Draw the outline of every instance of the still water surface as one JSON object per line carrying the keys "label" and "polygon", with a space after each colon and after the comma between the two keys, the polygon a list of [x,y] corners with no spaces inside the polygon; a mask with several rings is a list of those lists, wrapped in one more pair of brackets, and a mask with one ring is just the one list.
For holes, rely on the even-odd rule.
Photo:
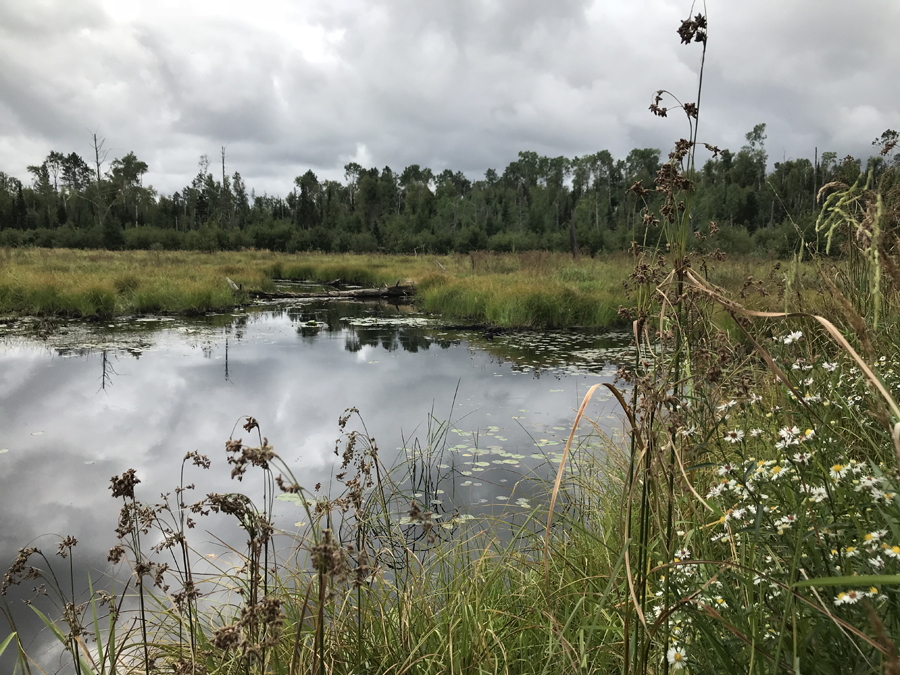
{"label": "still water surface", "polygon": [[[437,513],[465,513],[487,508],[511,515],[529,508],[528,494],[515,486],[521,476],[552,477],[581,397],[593,383],[612,380],[629,344],[626,334],[577,332],[517,332],[488,336],[479,332],[442,329],[439,321],[400,307],[378,304],[312,303],[279,305],[192,320],[165,318],[124,319],[101,325],[69,324],[34,338],[32,325],[0,326],[0,558],[4,571],[20,546],[37,545],[49,554],[56,550],[57,536],[75,535],[76,577],[97,579],[108,567],[105,555],[113,543],[118,507],[108,488],[110,476],[134,467],[140,480],[137,498],[150,503],[177,486],[181,459],[195,449],[212,459],[210,472],[188,474],[187,482],[196,482],[196,500],[206,493],[244,490],[252,495],[258,486],[249,475],[242,486],[231,480],[223,444],[230,435],[247,437],[238,421],[250,414],[304,487],[330,484],[340,460],[334,454],[338,417],[351,405],[359,409],[369,435],[376,438],[384,462],[390,466],[417,437],[424,446],[429,425],[449,427],[440,461],[450,479],[437,494],[427,495]],[[604,389],[590,405],[590,417],[615,425],[615,403]],[[304,514],[293,504],[278,502],[275,524],[288,530]],[[213,556],[222,548],[212,535],[200,533],[198,553]],[[0,619],[0,641],[9,631]],[[15,603],[21,598],[21,589],[9,595]]]}

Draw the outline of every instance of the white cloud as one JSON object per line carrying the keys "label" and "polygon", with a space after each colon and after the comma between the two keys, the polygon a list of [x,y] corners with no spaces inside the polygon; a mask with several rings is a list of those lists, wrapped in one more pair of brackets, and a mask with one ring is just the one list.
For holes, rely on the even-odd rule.
{"label": "white cloud", "polygon": [[[0,3],[0,170],[24,178],[26,165],[39,162],[51,149],[88,155],[88,130],[99,129],[115,157],[133,151],[150,164],[149,182],[165,193],[181,188],[196,172],[197,158],[228,145],[228,173],[239,170],[256,191],[285,194],[296,176],[311,168],[324,178],[342,179],[346,161],[399,170],[409,164],[463,170],[476,179],[490,166],[500,171],[522,150],[570,156],[606,149],[621,158],[633,147],[668,147],[687,131],[680,113],[659,121],[646,111],[654,91],[664,87],[686,101],[695,100],[700,45],[681,46],[675,30],[688,9],[687,3],[664,0],[609,1],[463,0],[428,3],[406,0],[259,1],[252,4],[216,1],[42,0],[24,5]],[[718,146],[738,149],[754,123],[767,122],[771,157],[811,155],[814,147],[859,155],[869,152],[869,141],[897,121],[900,93],[891,83],[900,48],[890,29],[900,20],[900,7],[876,3],[854,6],[852,22],[836,0],[785,3],[767,0],[754,3],[710,3],[710,40],[702,103],[701,136]]]}

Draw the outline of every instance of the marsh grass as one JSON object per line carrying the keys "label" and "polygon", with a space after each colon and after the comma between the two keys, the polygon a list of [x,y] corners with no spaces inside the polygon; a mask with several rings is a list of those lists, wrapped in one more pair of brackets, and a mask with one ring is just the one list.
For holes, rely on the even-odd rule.
{"label": "marsh grass", "polygon": [[6,263],[0,269],[0,310],[3,314],[103,318],[126,314],[161,312],[195,314],[229,307],[246,300],[246,296],[235,296],[225,281],[226,275],[247,287],[271,288],[271,283],[263,270],[259,257],[234,254],[222,259],[203,254],[187,253],[133,252],[127,254],[110,252],[24,249],[11,252]]}
{"label": "marsh grass", "polygon": [[[638,300],[621,285],[631,264],[627,255],[573,259],[564,255],[538,251],[515,254],[476,253],[438,258],[419,256],[280,254],[256,251],[233,253],[197,253],[150,251],[115,252],[50,249],[5,249],[0,266],[0,314],[75,317],[105,319],[121,315],[157,313],[199,314],[225,310],[248,301],[248,290],[273,291],[277,279],[343,283],[370,286],[416,283],[418,308],[438,314],[450,321],[513,327],[610,327],[623,324],[618,307],[635,305]],[[704,271],[712,281],[733,291],[750,290],[755,308],[781,308],[785,290],[772,282],[773,264],[748,259],[739,261],[710,261]],[[792,291],[814,303],[817,297],[809,290],[813,266],[806,264]],[[242,286],[242,292],[232,293],[225,277]],[[748,275],[760,282],[744,288]]]}

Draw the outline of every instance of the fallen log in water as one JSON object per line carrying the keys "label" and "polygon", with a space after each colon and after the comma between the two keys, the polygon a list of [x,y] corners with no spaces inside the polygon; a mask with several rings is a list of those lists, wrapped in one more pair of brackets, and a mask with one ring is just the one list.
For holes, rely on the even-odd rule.
{"label": "fallen log in water", "polygon": [[399,283],[394,286],[383,286],[376,288],[368,288],[328,291],[314,292],[298,292],[278,291],[274,292],[254,291],[249,292],[250,297],[254,299],[367,299],[390,298],[403,298],[412,297],[415,293],[415,287],[411,285],[401,285]]}

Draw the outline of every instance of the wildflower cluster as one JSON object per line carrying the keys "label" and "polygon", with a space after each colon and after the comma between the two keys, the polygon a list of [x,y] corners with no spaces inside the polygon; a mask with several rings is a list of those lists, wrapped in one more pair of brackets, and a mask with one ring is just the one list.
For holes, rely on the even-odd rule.
{"label": "wildflower cluster", "polygon": [[[679,534],[681,547],[666,561],[659,561],[655,583],[656,600],[647,614],[668,637],[664,655],[671,668],[687,667],[689,655],[711,640],[733,646],[733,653],[750,659],[747,644],[758,644],[768,655],[784,655],[795,636],[783,633],[783,626],[801,626],[810,631],[808,659],[818,650],[845,649],[847,637],[837,622],[869,627],[871,613],[881,617],[900,604],[900,586],[884,580],[900,572],[900,490],[892,462],[891,438],[871,415],[858,414],[879,405],[856,367],[796,353],[805,346],[801,330],[772,339],[789,382],[781,381],[783,406],[763,407],[761,397],[752,393],[724,402],[715,409],[720,428],[709,445],[717,457],[707,486],[700,492],[709,515]],[[879,373],[892,376],[893,365],[885,357],[872,364]],[[699,443],[699,434],[682,432],[683,444]]]}

